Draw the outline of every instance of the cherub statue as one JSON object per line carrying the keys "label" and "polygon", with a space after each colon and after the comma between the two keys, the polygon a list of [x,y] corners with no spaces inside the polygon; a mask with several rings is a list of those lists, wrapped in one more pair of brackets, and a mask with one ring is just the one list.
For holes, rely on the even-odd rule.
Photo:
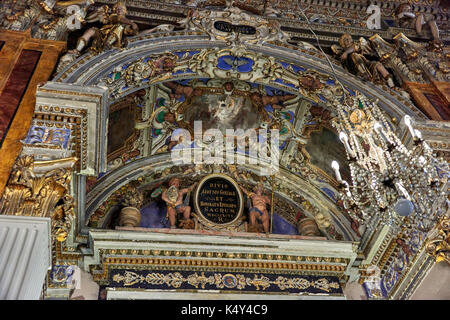
{"label": "cherub statue", "polygon": [[350,34],[343,34],[339,40],[340,47],[336,45],[332,45],[331,49],[340,59],[344,67],[350,72],[365,79],[375,82],[385,81],[391,89],[394,87],[392,76],[386,69],[382,63],[378,61],[372,61],[366,58],[366,55],[372,55],[374,52],[367,41],[361,37],[359,43],[355,43]]}
{"label": "cherub statue", "polygon": [[[182,213],[184,220],[180,223],[184,228],[189,229],[193,229],[193,222],[190,218],[191,211],[191,207],[183,200],[183,196],[191,191],[195,188],[196,184],[191,185],[189,188],[185,188],[180,190],[180,180],[177,178],[172,178],[169,182],[169,188],[162,193],[162,200],[166,202],[167,206],[167,214],[170,224],[170,228],[176,228],[176,213]],[[190,198],[185,198],[188,200]]]}
{"label": "cherub statue", "polygon": [[412,6],[408,3],[404,3],[400,4],[396,11],[396,18],[397,16],[399,26],[403,28],[412,28],[416,30],[417,34],[421,35],[423,30],[423,26],[426,25],[428,26],[432,34],[433,38],[433,44],[438,46],[442,44],[439,38],[439,30],[433,15],[425,15],[421,13],[417,15],[412,12]]}
{"label": "cherub statue", "polygon": [[86,18],[86,22],[94,22],[98,21],[105,25],[99,29],[95,27],[89,28],[78,40],[76,48],[69,52],[79,55],[83,49],[87,46],[90,40],[92,39],[91,49],[98,52],[113,47],[122,47],[124,44],[124,36],[131,35],[136,35],[138,32],[138,26],[126,17],[127,11],[126,6],[119,0],[112,8],[111,13],[109,13],[109,7],[105,5],[99,8],[93,13]]}
{"label": "cherub statue", "polygon": [[269,214],[266,206],[271,204],[271,199],[267,196],[263,194],[264,188],[262,183],[258,183],[255,188],[254,192],[251,192],[240,186],[243,192],[250,198],[252,202],[252,206],[249,210],[249,217],[250,223],[249,230],[258,230],[257,226],[258,226],[257,222],[259,221],[262,223],[264,232],[267,234],[269,233]]}

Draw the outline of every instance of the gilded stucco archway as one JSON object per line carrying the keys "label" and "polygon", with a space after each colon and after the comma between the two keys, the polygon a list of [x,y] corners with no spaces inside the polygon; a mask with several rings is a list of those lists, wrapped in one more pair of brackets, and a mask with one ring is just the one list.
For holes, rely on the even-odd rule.
{"label": "gilded stucco archway", "polygon": [[[54,86],[69,84],[82,87],[99,87],[108,89],[107,98],[102,102],[105,110],[115,102],[139,92],[164,83],[192,79],[222,79],[226,81],[240,81],[258,85],[269,86],[301,97],[309,106],[316,105],[330,111],[333,118],[333,103],[342,99],[342,88],[338,85],[330,68],[320,52],[309,47],[301,49],[286,45],[281,46],[267,43],[241,43],[230,48],[224,41],[211,41],[207,36],[194,32],[184,31],[129,38],[128,47],[120,50],[105,51],[100,54],[87,53],[69,65],[59,67],[60,72],[53,78]],[[371,99],[376,100],[389,117],[398,120],[402,114],[408,114],[414,117],[423,117],[420,111],[414,108],[410,101],[399,93],[384,86],[375,86],[364,83],[335,65],[337,80],[342,83],[350,95],[361,94]],[[319,169],[321,176],[328,178],[326,183],[315,181],[314,189],[318,190],[325,201],[331,201],[335,192],[336,181]],[[287,161],[296,155],[295,147],[288,146],[285,156],[281,161],[288,172],[293,170]],[[105,162],[102,168],[102,181],[106,181],[110,170]],[[97,208],[89,208],[85,215],[90,217]],[[295,123],[290,129],[296,133]],[[86,198],[93,199],[90,193]],[[107,135],[104,130],[100,135]],[[108,189],[111,195],[114,190]],[[106,160],[106,154],[101,157]],[[335,213],[340,211],[335,207]],[[351,229],[347,221],[347,228]],[[106,199],[103,193],[102,200]]]}
{"label": "gilded stucco archway", "polygon": [[[291,162],[300,157],[309,160],[309,156],[304,147],[299,148],[297,144],[303,145],[312,132],[323,129],[303,126],[304,116],[312,106],[329,112],[328,122],[334,117],[333,103],[342,100],[343,92],[330,68],[320,52],[309,47],[301,49],[286,45],[281,46],[267,43],[243,43],[230,47],[223,41],[212,41],[198,32],[185,31],[159,34],[130,38],[127,48],[105,51],[99,54],[89,52],[67,65],[61,65],[52,83],[45,84],[40,90],[44,102],[47,92],[65,94],[89,97],[98,96],[96,116],[87,109],[85,122],[95,123],[98,129],[95,137],[89,134],[88,126],[80,137],[81,147],[78,155],[81,159],[81,172],[90,176],[102,176],[98,179],[87,178],[96,186],[81,198],[86,199],[86,207],[80,206],[79,228],[84,229],[84,225],[89,225],[89,219],[103,202],[126,182],[115,184],[116,188],[111,188],[110,177],[115,177],[115,182],[140,177],[129,173],[140,163],[153,161],[152,154],[142,154],[118,165],[107,165],[107,118],[110,106],[140,91],[151,89],[169,82],[204,79],[240,82],[273,88],[298,96],[303,102],[295,104],[291,123],[287,122],[289,137],[279,163],[285,172],[293,174],[294,179],[304,179],[302,184],[306,197],[319,206],[328,207],[327,217],[333,216],[341,238],[350,240],[360,236],[358,231],[351,227],[352,220],[345,216],[336,204],[336,180],[322,168]],[[415,117],[424,117],[402,94],[385,87],[369,85],[350,75],[335,64],[337,79],[345,88],[350,96],[361,95],[377,101],[389,117],[398,120],[403,113]],[[37,112],[45,119],[46,108],[38,98]],[[68,93],[65,88],[69,88],[74,92]],[[154,109],[145,111],[151,115]],[[160,164],[154,170],[161,170]],[[95,190],[102,190],[100,194]]]}
{"label": "gilded stucco archway", "polygon": [[[16,166],[6,194],[6,204],[23,190],[38,193],[34,182],[48,177],[39,169],[42,163],[53,172],[67,171],[67,179],[53,186],[54,199],[46,214],[53,213],[56,261],[75,263],[90,271],[97,283],[119,287],[134,286],[130,278],[141,279],[137,289],[150,288],[153,271],[163,266],[165,277],[175,276],[169,270],[182,270],[180,281],[191,284],[192,279],[204,284],[211,279],[191,273],[205,267],[207,272],[252,270],[257,281],[256,273],[270,272],[266,285],[276,284],[272,274],[287,272],[310,279],[306,294],[318,290],[342,296],[339,284],[367,276],[364,270],[369,262],[381,265],[386,292],[397,290],[404,274],[409,272],[405,246],[385,227],[381,226],[367,232],[350,216],[338,199],[340,185],[329,168],[331,160],[338,157],[345,180],[350,181],[350,173],[345,164],[349,159],[333,124],[346,111],[338,107],[345,104],[355,109],[369,107],[369,100],[378,101],[386,126],[409,143],[401,117],[408,115],[418,122],[428,117],[414,104],[402,88],[389,88],[383,80],[379,82],[364,81],[346,71],[332,58],[333,71],[323,53],[308,43],[299,42],[294,46],[276,20],[246,13],[241,10],[227,8],[223,10],[201,10],[180,23],[185,31],[163,31],[175,29],[165,26],[127,39],[120,48],[85,51],[82,55],[70,51],[60,59],[56,77],[37,88],[35,112],[29,132],[23,141],[23,156]],[[171,178],[183,176],[182,185],[188,185],[209,175],[218,173],[230,176],[240,185],[250,188],[262,183],[265,189],[272,191],[273,201],[278,207],[274,214],[296,230],[299,217],[313,220],[320,230],[310,239],[301,234],[276,233],[266,236],[211,227],[194,231],[152,227],[124,227],[114,222],[120,209],[126,205],[138,213]],[[248,111],[256,114],[251,124],[255,127],[278,128],[283,131],[279,174],[268,177],[259,177],[257,166],[248,164],[232,165],[174,165],[170,156],[170,139],[175,129],[189,128],[188,111],[200,109],[199,97],[208,95],[214,97],[227,95],[242,98],[247,103]],[[401,33],[388,43],[375,34],[369,40],[398,83],[407,89],[409,80],[424,82],[426,74],[444,82],[447,77],[441,66],[429,63],[440,53],[421,56],[416,62],[403,61],[404,53],[418,47]],[[239,37],[221,28],[233,24],[237,18],[254,25]],[[29,210],[30,199],[27,192],[20,195],[25,205],[17,201],[17,208]],[[410,239],[412,249],[417,250],[423,239],[419,233]],[[222,27],[214,25],[214,19],[221,19]],[[69,158],[70,167],[60,167]],[[420,261],[429,262],[421,252]],[[431,74],[419,73],[424,68]],[[146,271],[150,280],[143,280]]]}
{"label": "gilded stucco archway", "polygon": [[[342,97],[342,89],[337,83],[327,64],[318,51],[309,48],[300,50],[289,47],[270,45],[244,44],[230,48],[222,41],[212,41],[194,32],[173,32],[173,33],[134,38],[130,39],[128,47],[121,50],[106,51],[98,55],[88,53],[66,67],[55,77],[53,86],[69,84],[82,87],[102,87],[108,89],[108,98],[102,102],[104,108],[136,92],[154,87],[158,84],[189,79],[222,79],[226,81],[239,81],[272,87],[301,97],[304,101],[329,110],[334,117],[332,103]],[[398,118],[405,113],[418,117],[422,116],[403,96],[382,86],[378,87],[370,86],[336,67],[338,79],[346,88],[350,94],[354,95],[358,92],[374,99],[379,99],[381,107],[393,118]],[[333,202],[333,215],[341,211],[336,207],[334,198],[336,183],[331,176],[316,168],[320,175],[312,173],[299,175],[306,180],[306,189],[313,190],[324,203]],[[295,173],[289,160],[296,155],[295,146],[289,145],[281,162],[286,171]],[[355,230],[350,231],[350,222],[340,213],[339,228],[347,240],[355,237]],[[91,216],[102,202],[90,193],[86,195],[88,203],[85,217]],[[105,163],[101,169],[102,176],[96,189],[102,189],[111,171]],[[105,201],[115,190],[109,188],[99,197]],[[302,129],[294,121],[289,129],[295,132]],[[127,172],[132,164],[128,164],[119,172]],[[327,177],[326,182],[317,177]],[[96,203],[97,207],[91,207],[91,203]],[[104,130],[99,135],[107,135]],[[113,176],[117,177],[117,168]],[[101,158],[107,159],[104,153]]]}

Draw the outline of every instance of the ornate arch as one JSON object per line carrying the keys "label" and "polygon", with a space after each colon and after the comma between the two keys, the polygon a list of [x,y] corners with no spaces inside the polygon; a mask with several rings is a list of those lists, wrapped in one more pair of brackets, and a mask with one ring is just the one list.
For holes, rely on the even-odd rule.
{"label": "ornate arch", "polygon": [[[237,182],[250,185],[257,184],[258,167],[247,163],[237,166],[239,173],[237,173],[234,167],[230,168],[225,165],[214,168],[214,166],[202,166],[199,171],[192,165],[183,166],[180,171],[174,166],[169,153],[142,158],[119,168],[102,177],[86,196],[85,224],[86,226],[103,228],[110,218],[110,209],[112,205],[116,205],[128,188],[139,189],[153,189],[182,172],[185,178],[197,180],[206,175],[215,172],[224,172],[234,178]],[[310,217],[320,215],[323,225],[319,224],[320,230],[331,239],[340,240],[357,240],[351,228],[349,222],[336,205],[314,186],[304,179],[292,174],[288,169],[281,169],[275,180],[267,179],[265,184],[268,188],[273,187],[276,195],[276,200],[287,202]],[[297,211],[286,214],[281,213],[282,218],[295,223]]]}
{"label": "ornate arch", "polygon": [[[137,179],[143,174],[130,173],[135,166],[148,162],[152,157],[140,159],[111,172],[106,172],[106,118],[109,106],[115,101],[142,89],[161,83],[186,79],[206,78],[211,79],[232,79],[270,86],[302,97],[311,103],[329,109],[333,115],[332,103],[343,96],[342,89],[336,82],[326,62],[318,51],[310,48],[299,49],[293,46],[270,43],[244,43],[230,48],[225,41],[212,40],[203,34],[195,31],[184,31],[155,34],[131,38],[126,48],[110,50],[97,54],[89,52],[67,66],[59,65],[60,71],[51,82],[42,88],[77,88],[76,91],[102,93],[101,110],[97,113],[95,122],[100,124],[95,140],[98,141],[94,170],[84,170],[85,174],[91,175],[106,174],[87,195],[85,222],[110,195],[125,183],[112,188],[111,179],[117,181]],[[351,75],[339,66],[335,65],[337,78],[351,95],[360,94],[378,101],[384,111],[392,118],[399,118],[406,113],[417,118],[425,117],[408,99],[384,86],[370,85]],[[334,179],[325,175],[329,182],[316,182],[314,186],[298,176],[294,177],[300,184],[312,203],[327,203],[327,210],[346,240],[355,239],[355,233],[351,231],[350,223],[337,206],[334,197],[336,184]],[[292,168],[286,162],[281,165],[286,172],[292,172]],[[285,196],[295,191],[294,187]],[[85,152],[87,158],[91,153]],[[319,169],[321,176],[325,173]],[[97,195],[98,190],[103,190]]]}
{"label": "ornate arch", "polygon": [[[268,43],[260,44],[246,44],[230,47],[223,41],[211,41],[207,36],[194,32],[183,31],[157,34],[130,38],[128,47],[120,50],[109,50],[96,55],[90,52],[82,56],[68,66],[59,66],[60,71],[52,81],[87,86],[107,86],[110,90],[120,82],[126,85],[126,90],[112,93],[115,99],[160,82],[190,78],[226,78],[242,80],[274,86],[295,94],[299,94],[312,101],[326,106],[336,97],[342,97],[341,89],[335,81],[329,66],[318,51],[311,49],[299,49],[295,46]],[[353,96],[357,92],[373,100],[378,100],[381,107],[391,117],[399,118],[406,114],[416,118],[427,118],[414,106],[410,100],[399,93],[384,86],[365,83],[335,63],[336,77]],[[238,63],[251,60],[251,66],[242,66],[241,70],[227,69],[220,65],[224,57],[230,57]],[[167,70],[161,70],[165,67],[158,67],[161,58],[173,59],[174,67]],[[141,75],[132,75],[140,71]],[[106,82],[109,77],[110,82]]]}

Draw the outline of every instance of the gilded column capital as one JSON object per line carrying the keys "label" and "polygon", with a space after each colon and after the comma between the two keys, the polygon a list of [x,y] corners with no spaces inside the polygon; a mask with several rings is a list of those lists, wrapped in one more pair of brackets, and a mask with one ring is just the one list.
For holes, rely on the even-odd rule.
{"label": "gilded column capital", "polygon": [[9,215],[29,216],[40,217],[50,217],[52,220],[52,234],[57,241],[64,241],[70,229],[73,214],[74,200],[69,191],[73,168],[78,159],[76,158],[69,158],[46,161],[34,161],[34,158],[30,156],[22,156],[16,162],[11,173],[9,180],[2,198],[0,201],[0,214]]}
{"label": "gilded column capital", "polygon": [[439,222],[432,234],[429,240],[425,243],[426,252],[435,259],[437,263],[444,261],[450,264],[450,219],[448,216],[444,216]]}

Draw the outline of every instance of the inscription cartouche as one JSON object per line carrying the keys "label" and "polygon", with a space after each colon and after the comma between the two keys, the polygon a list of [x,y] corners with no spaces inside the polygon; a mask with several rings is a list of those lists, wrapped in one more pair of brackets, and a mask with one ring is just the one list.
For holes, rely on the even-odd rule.
{"label": "inscription cartouche", "polygon": [[196,210],[206,219],[211,222],[217,224],[229,224],[234,222],[241,216],[243,209],[243,199],[242,194],[236,182],[228,176],[220,174],[214,174],[206,177],[200,182],[196,192],[195,201]]}

